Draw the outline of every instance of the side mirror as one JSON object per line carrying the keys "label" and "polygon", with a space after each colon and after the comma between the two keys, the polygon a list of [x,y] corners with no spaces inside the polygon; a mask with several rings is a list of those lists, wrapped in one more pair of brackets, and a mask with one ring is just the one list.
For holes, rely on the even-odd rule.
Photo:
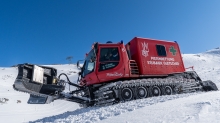
{"label": "side mirror", "polygon": [[83,72],[78,72],[78,75],[81,75],[82,73]]}
{"label": "side mirror", "polygon": [[77,63],[77,67],[78,69],[82,69],[81,63],[85,61],[86,60],[78,60]]}
{"label": "side mirror", "polygon": [[77,61],[77,68],[81,69],[81,67],[79,65],[79,61]]}

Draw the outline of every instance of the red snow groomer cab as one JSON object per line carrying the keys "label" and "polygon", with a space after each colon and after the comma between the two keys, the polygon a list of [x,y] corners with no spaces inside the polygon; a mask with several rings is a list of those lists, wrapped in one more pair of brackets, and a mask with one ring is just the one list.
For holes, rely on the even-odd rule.
{"label": "red snow groomer cab", "polygon": [[[141,38],[136,37],[125,45],[122,43],[113,44],[109,42],[106,44],[98,44],[96,48],[90,51],[90,53],[88,54],[85,66],[83,68],[85,71],[82,72],[83,77],[81,81],[81,85],[89,85],[103,83],[114,80],[120,79],[139,78],[162,77],[166,77],[173,74],[180,73],[184,73],[185,71],[184,65],[183,63],[181,54],[177,42],[172,42],[156,40],[153,39]],[[96,58],[94,57],[98,57],[93,61],[91,63],[90,59]],[[98,53],[94,53],[98,51]],[[95,56],[93,55],[98,54]]]}
{"label": "red snow groomer cab", "polygon": [[[180,50],[177,42],[174,42],[136,37],[125,45],[121,42],[117,43],[113,43],[109,41],[105,44],[95,43],[91,51],[87,54],[82,66],[81,67],[78,61],[77,66],[80,70],[79,75],[78,84],[70,82],[68,77],[64,72],[57,77],[57,70],[54,68],[43,66],[39,66],[31,64],[19,64],[19,73],[13,86],[15,90],[26,92],[32,95],[27,103],[49,103],[56,99],[62,99],[82,104],[84,106],[103,105],[107,105],[130,100],[150,97],[155,96],[176,94],[203,91],[218,90],[215,84],[211,81],[202,81],[195,71],[186,71],[183,62]],[[76,87],[76,89],[67,93],[64,91],[66,83]],[[59,76],[64,75],[67,77],[67,81],[61,80]]]}

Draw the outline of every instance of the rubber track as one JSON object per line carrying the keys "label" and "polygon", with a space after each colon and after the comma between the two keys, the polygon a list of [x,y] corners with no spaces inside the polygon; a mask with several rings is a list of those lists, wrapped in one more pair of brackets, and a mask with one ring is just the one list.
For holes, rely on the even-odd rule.
{"label": "rubber track", "polygon": [[[112,92],[112,95],[115,91],[116,92],[116,96],[118,94],[120,94],[114,90],[118,90],[126,87],[130,88],[135,87],[141,87],[141,86],[145,87],[164,86],[171,86],[173,89],[173,91],[177,90],[172,94],[189,93],[201,90],[202,86],[198,82],[193,79],[176,79],[172,78],[158,79],[154,78],[156,79],[143,79],[133,80],[123,81],[119,81],[112,83],[110,83],[102,87],[94,93],[96,98],[96,103],[93,105],[97,106],[101,106],[107,104],[108,106],[109,102],[111,104],[117,103],[116,99],[113,97],[109,97],[108,92]],[[121,100],[119,102],[124,100],[119,99]],[[179,91],[181,92],[177,92],[177,91]],[[110,101],[111,100],[113,101]]]}

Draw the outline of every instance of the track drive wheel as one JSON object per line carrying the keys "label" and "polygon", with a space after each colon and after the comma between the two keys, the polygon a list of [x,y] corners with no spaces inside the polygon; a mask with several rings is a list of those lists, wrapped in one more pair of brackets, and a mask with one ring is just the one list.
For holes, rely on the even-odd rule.
{"label": "track drive wheel", "polygon": [[151,92],[152,96],[160,96],[161,94],[161,90],[158,86],[154,86],[153,88],[152,86]]}
{"label": "track drive wheel", "polygon": [[148,92],[146,88],[141,86],[142,87],[138,87],[136,91],[137,95],[137,97],[141,99],[147,97],[148,96]]}
{"label": "track drive wheel", "polygon": [[165,86],[163,90],[163,94],[166,95],[172,95],[173,93],[173,91],[171,87],[169,86]]}
{"label": "track drive wheel", "polygon": [[133,93],[131,89],[132,88],[125,87],[127,88],[123,88],[121,92],[121,96],[124,101],[129,101],[133,99]]}

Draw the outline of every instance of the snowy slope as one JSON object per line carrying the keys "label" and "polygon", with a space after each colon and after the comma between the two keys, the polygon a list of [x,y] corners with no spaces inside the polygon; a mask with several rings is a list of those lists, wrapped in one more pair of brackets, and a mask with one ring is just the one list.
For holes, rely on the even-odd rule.
{"label": "snowy slope", "polygon": [[[12,85],[16,76],[17,72],[17,68],[0,68],[0,98],[7,98],[10,100],[5,104],[0,104],[0,122],[18,123],[31,121],[32,122],[73,122],[71,123],[80,122],[84,122],[89,123],[96,122],[113,123],[111,122],[126,123],[131,123],[154,122],[156,123],[161,122],[165,123],[188,122],[192,123],[197,122],[212,122],[216,123],[220,122],[220,91],[212,92],[203,92],[197,93],[166,96],[157,97],[149,98],[122,103],[111,106],[101,107],[97,107],[81,108],[75,103],[63,101],[54,101],[53,103],[44,105],[31,105],[25,104],[28,98],[28,94],[17,92],[13,90]],[[194,69],[203,80],[211,80],[217,84],[218,88],[220,88],[220,48],[215,48],[217,49],[210,50],[204,53],[196,54],[186,54],[182,55],[184,60],[185,66],[186,67],[194,66]],[[56,68],[57,68],[59,73],[63,72],[69,74],[71,80],[76,80],[77,75],[72,71],[77,71],[76,65],[51,65]],[[21,100],[21,103],[17,103],[17,100]]]}
{"label": "snowy slope", "polygon": [[219,88],[220,86],[220,50],[218,47],[217,49],[213,49],[208,51],[204,53],[196,54],[186,54],[182,55],[183,57],[184,63],[186,68],[192,66],[194,66],[194,69],[201,78],[203,80],[211,80],[216,83]]}
{"label": "snowy slope", "polygon": [[112,122],[117,123],[125,122],[138,123],[169,123],[181,123],[185,122],[194,123],[219,123],[220,121],[220,111],[219,113],[220,105],[220,99],[219,92],[207,92],[209,93],[204,93],[193,95],[188,95],[181,98],[176,99],[163,102],[155,103],[152,105],[146,105],[145,107],[126,113],[124,113],[118,117],[113,117],[106,120],[100,121],[103,123],[108,123]]}

